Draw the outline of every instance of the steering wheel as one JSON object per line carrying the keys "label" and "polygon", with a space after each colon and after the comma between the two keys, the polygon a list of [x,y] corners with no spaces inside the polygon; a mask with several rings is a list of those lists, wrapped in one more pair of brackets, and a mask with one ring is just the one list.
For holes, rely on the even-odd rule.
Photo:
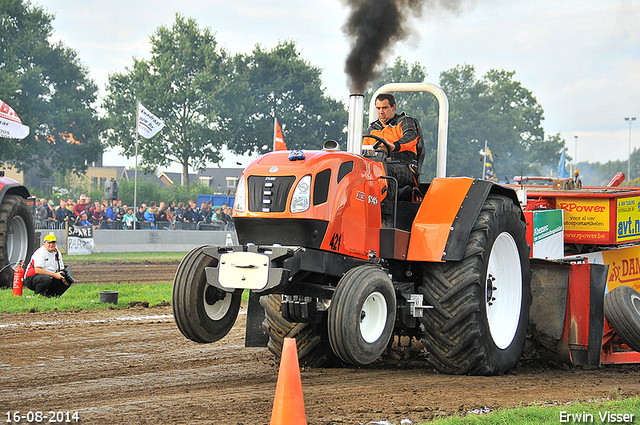
{"label": "steering wheel", "polygon": [[393,145],[392,145],[383,138],[381,137],[369,134],[364,134],[363,138],[369,137],[374,139],[377,141],[373,146],[374,150],[379,148],[381,144],[386,146],[386,153],[388,157],[393,150]]}

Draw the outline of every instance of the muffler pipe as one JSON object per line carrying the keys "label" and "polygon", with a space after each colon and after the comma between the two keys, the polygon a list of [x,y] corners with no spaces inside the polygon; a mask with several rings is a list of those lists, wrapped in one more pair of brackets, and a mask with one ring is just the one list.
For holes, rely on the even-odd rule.
{"label": "muffler pipe", "polygon": [[347,152],[357,154],[361,154],[361,147],[363,131],[364,107],[364,95],[360,94],[352,93],[349,98],[349,107],[347,143]]}

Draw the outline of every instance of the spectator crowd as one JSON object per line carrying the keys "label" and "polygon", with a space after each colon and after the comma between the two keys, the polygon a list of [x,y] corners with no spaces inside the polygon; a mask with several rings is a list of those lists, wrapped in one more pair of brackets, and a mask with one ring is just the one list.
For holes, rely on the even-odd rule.
{"label": "spectator crowd", "polygon": [[110,204],[104,197],[101,201],[95,200],[92,205],[90,198],[83,193],[75,203],[73,198],[61,199],[57,208],[54,201],[42,198],[35,200],[34,213],[36,228],[43,229],[53,229],[64,228],[66,224],[80,226],[90,226],[96,229],[123,229],[127,230],[146,229],[187,230],[233,230],[232,208],[225,203],[220,207],[213,207],[211,201],[202,202],[199,208],[194,201],[166,204],[162,201],[157,205],[155,201],[150,201],[149,205],[143,204],[136,209],[125,204],[120,200],[112,200]]}

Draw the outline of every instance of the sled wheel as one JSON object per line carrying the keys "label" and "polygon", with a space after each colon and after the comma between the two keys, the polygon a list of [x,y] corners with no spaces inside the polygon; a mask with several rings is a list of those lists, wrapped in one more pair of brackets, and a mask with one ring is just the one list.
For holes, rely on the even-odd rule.
{"label": "sled wheel", "polygon": [[372,266],[364,265],[350,270],[342,277],[333,296],[328,313],[328,328],[329,340],[334,353],[345,362],[355,365],[367,365],[378,359],[385,350],[393,332],[395,319],[396,301],[393,285],[387,274],[381,269]]}
{"label": "sled wheel", "polygon": [[0,274],[0,287],[12,287],[13,275],[17,261],[29,262],[29,257],[34,250],[35,240],[34,224],[31,212],[30,212],[25,199],[20,196],[14,195],[5,195],[0,206],[0,270],[4,269]]}
{"label": "sled wheel", "polygon": [[285,338],[292,338],[296,339],[298,359],[300,365],[313,367],[334,366],[338,361],[331,349],[328,339],[326,327],[326,323],[321,324],[305,323],[296,323],[290,322],[283,318],[281,312],[281,296],[274,294],[260,296],[260,302],[265,312],[265,318],[262,326],[270,337],[266,348],[280,359]]}
{"label": "sled wheel", "polygon": [[628,286],[618,286],[604,296],[604,310],[606,318],[625,344],[636,351],[640,351],[640,293],[633,288]]}
{"label": "sled wheel", "polygon": [[528,323],[530,300],[530,270],[528,256],[529,251],[525,236],[525,225],[521,218],[520,209],[507,197],[490,195],[485,202],[472,230],[463,259],[457,262],[429,263],[423,265],[423,282],[419,290],[425,297],[424,302],[435,308],[425,310],[424,317],[420,319],[426,330],[423,344],[429,351],[429,360],[436,369],[444,373],[483,375],[494,375],[504,373],[515,367],[523,351]]}
{"label": "sled wheel", "polygon": [[206,284],[205,267],[217,267],[217,260],[204,254],[203,247],[198,247],[189,252],[179,265],[174,280],[172,299],[173,312],[176,323],[183,335],[194,342],[205,343],[215,342],[226,336],[235,322],[239,311],[242,295],[242,290],[231,293],[227,293]]}

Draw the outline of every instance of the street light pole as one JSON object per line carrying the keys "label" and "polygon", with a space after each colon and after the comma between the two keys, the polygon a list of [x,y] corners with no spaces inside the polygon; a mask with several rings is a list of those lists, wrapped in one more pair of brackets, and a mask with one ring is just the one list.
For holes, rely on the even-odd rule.
{"label": "street light pole", "polygon": [[625,117],[625,121],[629,121],[629,150],[628,167],[626,179],[627,178],[629,182],[631,180],[630,173],[630,167],[631,147],[631,126],[632,122],[636,120],[636,117]]}
{"label": "street light pole", "polygon": [[[575,165],[574,170],[578,169],[577,168],[577,148],[578,136],[576,135],[574,136],[575,140],[575,152],[574,161]],[[574,176],[569,176],[572,177]]]}

